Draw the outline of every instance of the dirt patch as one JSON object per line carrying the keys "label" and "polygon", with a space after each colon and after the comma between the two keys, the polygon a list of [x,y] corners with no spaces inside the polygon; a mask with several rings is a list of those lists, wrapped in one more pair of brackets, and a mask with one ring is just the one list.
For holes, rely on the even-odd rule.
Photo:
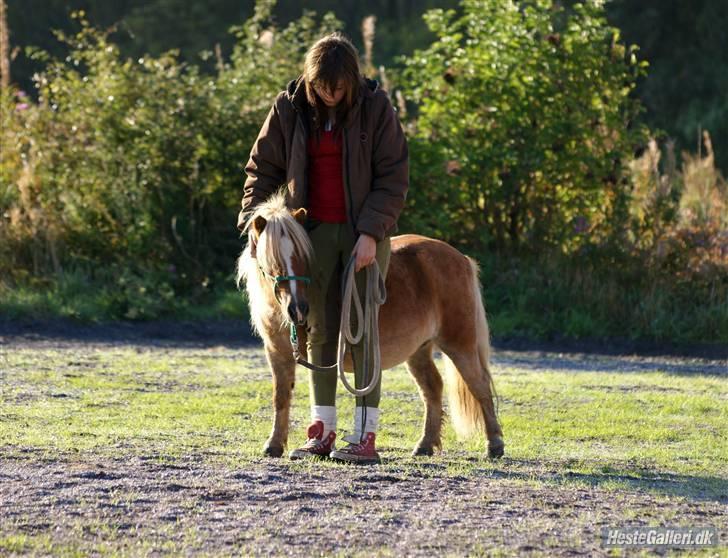
{"label": "dirt patch", "polygon": [[647,492],[629,492],[582,485],[567,486],[517,479],[506,473],[483,472],[472,476],[446,476],[407,469],[295,466],[283,461],[242,461],[239,466],[212,464],[194,458],[167,464],[135,458],[109,461],[27,460],[17,459],[0,461],[0,532],[50,536],[56,546],[86,550],[106,546],[124,552],[145,547],[177,553],[296,555],[349,553],[423,556],[435,554],[466,555],[486,553],[500,549],[516,554],[538,550],[560,555],[604,555],[599,536],[602,527],[623,524],[666,525],[726,525],[728,512],[724,503],[699,501]]}

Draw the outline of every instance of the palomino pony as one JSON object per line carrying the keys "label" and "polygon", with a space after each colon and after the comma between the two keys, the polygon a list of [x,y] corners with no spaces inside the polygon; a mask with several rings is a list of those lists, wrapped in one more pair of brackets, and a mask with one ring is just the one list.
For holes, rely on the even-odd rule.
{"label": "palomino pony", "polygon": [[[426,237],[408,234],[391,238],[391,258],[386,282],[387,298],[380,310],[379,325],[382,369],[386,370],[404,362],[417,384],[425,406],[424,432],[414,449],[414,455],[430,455],[441,446],[443,380],[433,360],[433,348],[439,348],[445,358],[453,424],[459,436],[466,436],[478,430],[487,434],[489,457],[501,457],[504,452],[504,444],[494,405],[493,383],[489,367],[490,347],[488,327],[479,284],[477,264],[446,243]],[[280,457],[287,443],[291,397],[295,379],[295,364],[289,334],[289,324],[304,325],[308,308],[304,277],[315,259],[307,233],[301,224],[305,219],[305,210],[288,211],[283,193],[279,193],[257,207],[249,222],[249,242],[238,261],[238,285],[245,281],[254,328],[262,338],[273,378],[274,419],[272,432],[264,447],[265,455]],[[306,347],[305,328],[300,326],[298,335],[301,347]],[[353,371],[348,351],[344,370]]]}

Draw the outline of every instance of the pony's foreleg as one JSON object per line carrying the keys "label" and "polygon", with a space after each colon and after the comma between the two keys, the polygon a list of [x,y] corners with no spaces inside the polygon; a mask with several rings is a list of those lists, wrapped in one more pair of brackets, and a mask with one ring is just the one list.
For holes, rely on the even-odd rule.
{"label": "pony's foreleg", "polygon": [[443,383],[442,378],[432,358],[432,344],[428,343],[417,350],[407,361],[407,366],[409,371],[415,379],[425,406],[425,417],[422,437],[416,445],[413,451],[413,455],[418,456],[423,455],[428,456],[433,455],[435,449],[441,449],[441,434],[443,409],[442,404]]}
{"label": "pony's foreleg", "polygon": [[289,425],[289,419],[292,394],[295,384],[295,361],[293,357],[288,335],[285,331],[282,335],[278,334],[274,337],[265,340],[265,352],[272,373],[273,387],[273,397],[274,415],[272,432],[264,446],[264,454],[271,457],[281,457],[287,444]]}

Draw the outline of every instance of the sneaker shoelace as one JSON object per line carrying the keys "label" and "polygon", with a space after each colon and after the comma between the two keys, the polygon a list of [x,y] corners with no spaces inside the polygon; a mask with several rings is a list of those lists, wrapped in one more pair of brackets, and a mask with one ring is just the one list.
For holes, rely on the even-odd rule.
{"label": "sneaker shoelace", "polygon": [[355,435],[351,435],[344,437],[344,441],[348,442],[348,445],[343,448],[343,451],[348,452],[358,452],[363,450],[365,443],[359,439],[357,439]]}
{"label": "sneaker shoelace", "polygon": [[324,439],[318,440],[320,439],[314,438],[309,438],[305,444],[304,445],[302,449],[317,449],[321,448],[325,445],[324,443]]}

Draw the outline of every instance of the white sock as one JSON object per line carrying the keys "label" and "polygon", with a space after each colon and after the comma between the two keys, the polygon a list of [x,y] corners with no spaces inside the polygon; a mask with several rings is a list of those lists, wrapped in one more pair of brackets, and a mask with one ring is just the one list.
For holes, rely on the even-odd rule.
{"label": "white sock", "polygon": [[[372,407],[365,407],[356,406],[354,424],[355,437],[360,440],[364,433],[370,432],[377,433],[380,414],[380,409]],[[362,414],[366,415],[365,420],[364,429],[362,433]],[[367,411],[364,413],[363,409]]]}
{"label": "white sock", "polygon": [[324,439],[332,430],[336,431],[336,424],[337,418],[335,406],[327,406],[311,405],[311,415],[313,421],[319,420],[323,422],[324,426],[323,437]]}

